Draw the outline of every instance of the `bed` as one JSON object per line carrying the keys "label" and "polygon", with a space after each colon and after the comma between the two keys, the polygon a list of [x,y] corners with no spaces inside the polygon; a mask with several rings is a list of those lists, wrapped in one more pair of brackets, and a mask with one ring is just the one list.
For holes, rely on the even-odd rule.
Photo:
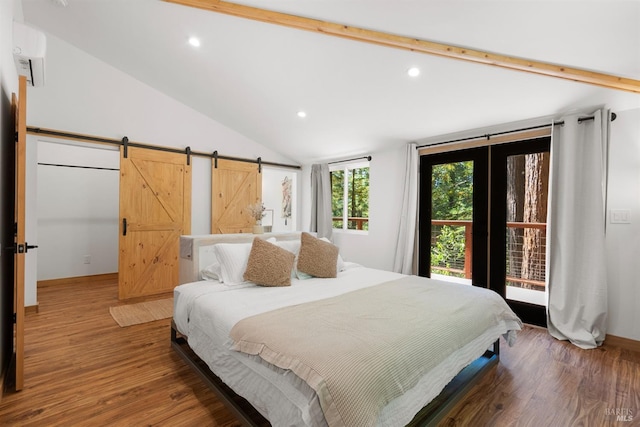
{"label": "bed", "polygon": [[[376,426],[425,425],[440,419],[481,374],[498,361],[498,339],[503,336],[511,346],[522,323],[499,296],[490,290],[368,268],[344,261],[331,244],[302,233],[268,233],[258,237],[251,235],[223,235],[185,236],[181,237],[180,282],[174,292],[174,314],[171,334],[173,347],[226,402],[244,424],[252,425],[297,426]],[[281,262],[272,251],[285,259],[283,266],[292,265],[287,284],[259,286],[243,279],[253,271],[277,269]],[[307,246],[323,248],[312,255],[313,263],[331,267],[327,274],[310,265]],[[257,247],[266,252],[266,263],[256,264]],[[323,261],[324,249],[332,251],[328,261]],[[257,276],[255,282],[270,281]]]}

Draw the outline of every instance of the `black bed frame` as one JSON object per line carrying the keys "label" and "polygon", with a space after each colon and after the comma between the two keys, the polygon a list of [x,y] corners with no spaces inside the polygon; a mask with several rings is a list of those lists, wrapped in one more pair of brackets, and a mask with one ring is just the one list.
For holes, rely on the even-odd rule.
{"label": "black bed frame", "polygon": [[[408,425],[412,427],[419,426],[434,426],[446,416],[453,406],[463,399],[466,394],[490,368],[498,364],[499,354],[499,339],[493,345],[493,351],[489,350],[465,368],[444,388],[442,392],[418,413]],[[269,422],[248,402],[223,383],[191,349],[188,345],[185,337],[177,332],[175,325],[172,320],[171,331],[171,346],[214,392],[243,425],[255,427],[270,426]]]}

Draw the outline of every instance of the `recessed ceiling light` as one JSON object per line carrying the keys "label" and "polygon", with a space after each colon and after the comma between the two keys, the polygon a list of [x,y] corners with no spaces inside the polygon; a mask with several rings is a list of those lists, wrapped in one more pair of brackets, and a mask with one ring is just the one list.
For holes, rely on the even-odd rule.
{"label": "recessed ceiling light", "polygon": [[407,74],[412,77],[417,77],[420,73],[420,69],[416,67],[412,67],[407,70]]}
{"label": "recessed ceiling light", "polygon": [[302,111],[298,111],[297,114],[297,116],[301,118],[305,118],[307,116],[306,112]]}
{"label": "recessed ceiling light", "polygon": [[194,46],[195,47],[199,47],[200,45],[200,40],[196,37],[190,37],[188,41],[190,45]]}

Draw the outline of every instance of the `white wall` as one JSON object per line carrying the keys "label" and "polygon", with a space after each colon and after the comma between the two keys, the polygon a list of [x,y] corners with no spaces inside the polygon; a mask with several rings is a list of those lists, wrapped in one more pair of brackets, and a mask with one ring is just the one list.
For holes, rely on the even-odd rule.
{"label": "white wall", "polygon": [[212,164],[211,159],[204,157],[192,157],[192,213],[191,234],[209,234],[211,229],[211,174]]}
{"label": "white wall", "polygon": [[[55,37],[47,34],[46,79],[45,87],[28,88],[27,122],[30,126],[119,139],[126,135],[130,141],[181,148],[191,147],[193,151],[210,152],[217,150],[221,155],[248,158],[261,158],[266,161],[291,164],[295,162],[249,139]],[[114,199],[114,184],[98,178],[115,172],[93,173],[59,168],[51,169],[35,165],[40,153],[31,156],[27,169],[27,179],[38,184],[28,197],[37,208],[27,208],[30,215],[36,210],[35,222],[41,231],[36,241],[40,247],[38,261],[38,280],[118,271],[112,256],[117,256],[118,224],[112,222],[118,208],[117,197],[110,207],[84,204],[86,198],[95,197],[88,188],[100,187],[106,199]],[[194,156],[192,172],[192,234],[206,234],[210,232],[211,159]],[[72,158],[83,164],[93,161],[86,150],[83,155],[76,147],[71,155],[60,144],[51,145],[47,157],[65,151],[59,164]],[[26,284],[25,296],[28,306],[37,302],[35,279]],[[80,231],[79,218],[93,231]],[[84,255],[91,255],[91,265],[84,264]],[[82,241],[75,241],[76,247],[70,248],[72,235]],[[58,250],[52,251],[52,245],[57,242]],[[64,208],[65,203],[76,208]],[[115,227],[115,231],[112,236],[109,230]],[[61,227],[55,231],[55,222]],[[58,247],[63,241],[65,249]],[[73,191],[63,192],[73,186]],[[33,262],[29,268],[36,270]]]}
{"label": "white wall", "polygon": [[[118,272],[119,196],[119,152],[110,147],[100,146],[79,146],[39,140],[34,143],[38,146],[37,187],[37,239],[38,245],[37,280],[43,280]],[[100,168],[104,169],[76,168],[44,165],[42,163]]]}
{"label": "white wall", "polygon": [[393,267],[401,211],[403,182],[405,161],[404,157],[405,147],[400,149],[371,153],[370,169],[369,232],[350,231],[346,230],[334,231],[334,242],[340,247],[343,258],[366,266],[391,271]]}
{"label": "white wall", "polygon": [[[295,231],[297,223],[297,207],[295,204],[297,192],[297,171],[278,168],[267,167],[263,167],[262,172],[262,198],[265,209],[273,211],[272,231],[276,232]],[[283,198],[282,183],[285,178],[291,181],[291,196],[292,206],[290,219],[282,217],[282,208]],[[263,219],[263,224],[268,225],[271,220],[270,216]]]}
{"label": "white wall", "polygon": [[[191,147],[193,151],[210,152],[217,150],[222,155],[249,158],[263,157],[262,160],[291,164],[295,162],[247,138],[120,71],[53,36],[47,34],[46,83],[44,87],[28,88],[28,125],[33,126],[119,139],[126,135],[132,141],[181,148]],[[193,185],[192,234],[209,233],[210,202],[206,201],[210,194],[210,159],[194,156],[193,169]]]}
{"label": "white wall", "polygon": [[629,210],[631,217],[631,224],[612,224],[610,214],[607,226],[606,244],[608,267],[608,299],[609,309],[608,334],[636,340],[640,340],[640,180],[640,109],[616,112],[618,117],[611,125],[610,162],[609,170],[607,211],[616,210]]}
{"label": "white wall", "polygon": [[125,135],[132,141],[182,148],[189,146],[195,151],[212,152],[217,149],[221,155],[249,158],[260,157],[264,160],[292,164],[292,160],[253,141],[175,100],[54,36],[47,34],[46,83],[42,88],[29,88],[28,125],[62,130],[119,139]]}
{"label": "white wall", "polygon": [[[393,265],[399,224],[401,212],[402,194],[405,160],[405,147],[398,149],[366,154],[371,156],[370,169],[369,232],[334,230],[332,241],[340,247],[340,254],[347,261],[355,262],[369,267],[392,271]],[[310,165],[303,167],[302,175],[303,197],[302,196],[303,216],[302,229],[308,230],[310,223]]]}
{"label": "white wall", "polygon": [[[29,245],[35,245],[38,241],[37,218],[37,175],[26,171],[25,182],[25,242]],[[34,284],[37,280],[37,263],[39,250],[28,250],[25,254],[25,272],[24,276],[25,288],[24,303],[26,308],[37,305],[37,299],[35,293],[35,287],[28,284]],[[37,163],[37,144],[27,135],[26,152],[26,162],[27,168],[32,165]]]}

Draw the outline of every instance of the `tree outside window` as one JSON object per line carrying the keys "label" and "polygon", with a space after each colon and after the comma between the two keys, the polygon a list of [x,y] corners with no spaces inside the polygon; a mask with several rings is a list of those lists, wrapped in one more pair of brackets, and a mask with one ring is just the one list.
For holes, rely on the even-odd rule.
{"label": "tree outside window", "polygon": [[337,166],[331,170],[332,197],[333,229],[354,230],[360,230],[369,231],[369,168],[368,164],[351,164],[344,166]]}

